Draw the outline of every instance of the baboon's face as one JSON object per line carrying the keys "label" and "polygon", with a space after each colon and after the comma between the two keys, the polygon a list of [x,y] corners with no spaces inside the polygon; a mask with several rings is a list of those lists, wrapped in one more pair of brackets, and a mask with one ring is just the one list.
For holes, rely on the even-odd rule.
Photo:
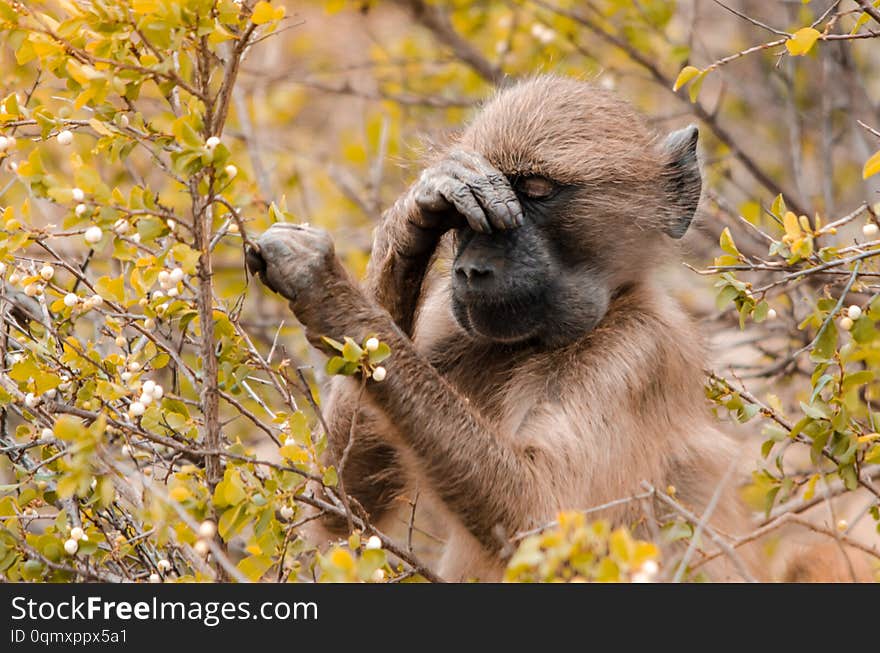
{"label": "baboon's face", "polygon": [[700,177],[696,154],[696,127],[680,130],[661,142],[628,105],[612,95],[575,80],[541,78],[504,91],[491,101],[464,133],[460,144],[480,153],[509,178],[524,211],[523,227],[483,234],[464,227],[455,231],[452,273],[452,310],[459,324],[472,336],[507,343],[533,341],[548,347],[561,346],[592,330],[603,318],[615,293],[655,272],[659,259],[670,254],[670,238],[681,238],[690,223],[700,195]]}
{"label": "baboon's face", "polygon": [[598,257],[588,255],[580,238],[575,242],[565,234],[564,221],[556,218],[566,215],[576,203],[577,188],[560,184],[542,176],[523,176],[510,178],[522,205],[525,222],[520,228],[488,234],[478,233],[466,227],[455,231],[452,273],[452,308],[457,321],[469,333],[480,338],[509,343],[534,340],[546,345],[562,344],[593,328],[606,313],[611,291],[608,277],[597,264]]}

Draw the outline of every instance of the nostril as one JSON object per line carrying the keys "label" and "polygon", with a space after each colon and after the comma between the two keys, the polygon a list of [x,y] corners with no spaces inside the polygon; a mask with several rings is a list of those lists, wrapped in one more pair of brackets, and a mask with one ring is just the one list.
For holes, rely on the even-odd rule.
{"label": "nostril", "polygon": [[474,280],[486,279],[493,275],[491,268],[486,268],[472,267],[469,272],[469,279]]}
{"label": "nostril", "polygon": [[466,281],[471,283],[485,281],[492,277],[494,273],[491,266],[480,262],[473,263],[459,263],[454,268],[455,276],[461,281]]}

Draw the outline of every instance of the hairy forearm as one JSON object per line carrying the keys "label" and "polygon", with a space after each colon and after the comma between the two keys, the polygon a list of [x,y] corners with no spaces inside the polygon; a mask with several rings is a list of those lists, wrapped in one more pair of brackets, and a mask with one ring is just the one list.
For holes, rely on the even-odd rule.
{"label": "hairy forearm", "polygon": [[409,192],[402,196],[384,215],[382,224],[377,228],[365,284],[368,296],[389,313],[393,321],[408,336],[412,335],[414,316],[424,278],[442,231],[417,227],[409,217],[418,210]]}
{"label": "hairy forearm", "polygon": [[[380,409],[394,426],[398,436],[413,453],[434,491],[447,506],[488,550],[497,551],[502,543],[494,529],[511,534],[525,527],[521,515],[526,514],[530,503],[526,490],[531,469],[511,448],[503,444],[492,434],[491,429],[470,407],[467,402],[415,349],[412,343],[384,309],[369,300],[352,284],[339,280],[331,286],[335,305],[352,307],[349,311],[310,311],[309,307],[291,306],[305,325],[311,342],[320,342],[320,334],[338,338],[344,335],[359,339],[372,332],[391,347],[392,353],[386,365],[388,372],[384,382],[368,380],[365,390],[373,405]],[[430,404],[423,400],[430,396]]]}

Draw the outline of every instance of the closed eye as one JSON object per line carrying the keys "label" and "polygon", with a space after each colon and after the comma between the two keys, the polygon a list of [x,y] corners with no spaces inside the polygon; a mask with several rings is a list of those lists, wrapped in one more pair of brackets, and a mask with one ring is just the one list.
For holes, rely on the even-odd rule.
{"label": "closed eye", "polygon": [[558,187],[556,183],[545,177],[536,175],[530,176],[522,176],[515,179],[513,184],[514,190],[531,199],[545,199],[550,197],[557,191]]}

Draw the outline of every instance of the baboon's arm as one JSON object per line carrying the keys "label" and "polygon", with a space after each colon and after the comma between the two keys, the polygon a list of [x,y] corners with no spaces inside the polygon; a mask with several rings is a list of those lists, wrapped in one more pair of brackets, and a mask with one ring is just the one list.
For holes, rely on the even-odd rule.
{"label": "baboon's arm", "polygon": [[537,497],[529,496],[539,484],[534,482],[537,471],[529,462],[528,457],[495,437],[490,426],[414,347],[411,341],[383,307],[365,294],[349,276],[336,257],[330,237],[323,231],[287,224],[276,224],[259,238],[261,261],[252,263],[268,286],[286,297],[312,343],[322,347],[320,336],[364,338],[372,332],[391,347],[387,377],[383,382],[367,381],[365,391],[370,401],[395,426],[396,436],[411,450],[434,492],[488,550],[496,551],[502,546],[495,529],[510,535],[522,529]]}
{"label": "baboon's arm", "polygon": [[[479,229],[512,227],[521,219],[521,210],[505,178],[489,166],[487,162],[472,154],[458,152],[424,172],[416,183],[401,196],[384,215],[376,231],[365,283],[365,296],[386,311],[402,333],[411,338],[423,281],[441,237],[451,226],[468,223]],[[375,520],[380,518],[405,485],[396,449],[379,432],[395,427],[370,421],[369,411],[360,410],[356,432],[342,477],[346,491],[358,499]],[[328,438],[331,453],[338,462],[349,440],[358,391],[352,382],[336,382],[332,389],[327,416],[329,429]],[[341,531],[343,522],[326,524]],[[478,196],[489,209],[482,209]]]}
{"label": "baboon's arm", "polygon": [[[380,433],[394,426],[386,423],[376,423],[372,411],[358,404],[359,389],[350,379],[335,379],[331,385],[326,418],[329,431],[327,435],[331,460],[339,462],[351,436],[353,442],[341,475],[345,491],[361,503],[374,521],[380,520],[403,489],[406,481],[397,450]],[[411,188],[383,215],[382,223],[377,227],[364,287],[366,296],[386,310],[400,330],[408,336],[412,335],[414,318],[424,278],[442,231],[417,227],[414,216],[419,210]],[[341,534],[347,526],[345,519],[332,517],[324,520],[325,528]],[[352,430],[356,407],[358,414],[354,434]]]}

